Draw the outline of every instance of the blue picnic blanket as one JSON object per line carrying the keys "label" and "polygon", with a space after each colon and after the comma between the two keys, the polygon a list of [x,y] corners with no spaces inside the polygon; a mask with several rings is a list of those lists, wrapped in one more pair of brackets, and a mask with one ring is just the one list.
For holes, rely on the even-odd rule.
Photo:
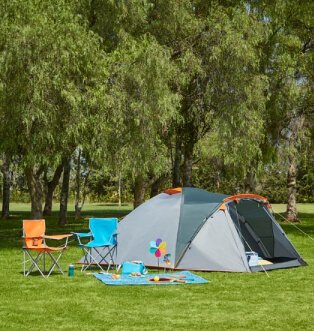
{"label": "blue picnic blanket", "polygon": [[[148,274],[140,276],[123,275],[118,279],[113,279],[112,274],[108,274],[96,273],[94,275],[97,279],[108,285],[173,285],[196,284],[204,284],[209,282],[201,277],[188,271],[180,271],[182,272],[166,273],[152,274]],[[185,276],[184,278],[177,278],[186,281],[184,282],[180,282],[172,281],[166,282],[162,281],[158,282],[148,281],[156,276],[163,278],[167,278],[169,277],[180,276],[178,275]]]}

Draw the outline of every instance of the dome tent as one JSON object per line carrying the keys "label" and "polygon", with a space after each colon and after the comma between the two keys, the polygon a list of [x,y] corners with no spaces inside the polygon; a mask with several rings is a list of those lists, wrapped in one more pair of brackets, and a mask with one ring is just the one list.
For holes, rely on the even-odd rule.
{"label": "dome tent", "polygon": [[[149,252],[149,242],[160,238],[167,243],[167,250],[171,255],[170,264],[166,268],[177,269],[213,271],[249,272],[307,265],[296,250],[270,212],[266,198],[257,195],[245,194],[233,196],[212,193],[196,188],[180,188],[167,190],[147,201],[131,212],[118,225],[118,251],[116,263],[120,264],[125,261],[142,260],[146,266],[157,267],[157,258]],[[258,256],[273,263],[262,267],[259,265],[249,266],[246,252],[255,251]],[[160,266],[164,266],[161,261]]]}

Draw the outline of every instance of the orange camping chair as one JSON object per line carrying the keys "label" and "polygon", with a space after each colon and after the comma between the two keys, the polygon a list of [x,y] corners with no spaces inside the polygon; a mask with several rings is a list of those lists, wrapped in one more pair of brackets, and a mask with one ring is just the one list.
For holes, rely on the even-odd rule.
{"label": "orange camping chair", "polygon": [[[61,273],[65,274],[59,264],[59,260],[67,246],[68,242],[68,238],[73,234],[69,234],[49,236],[45,235],[45,231],[46,227],[44,218],[40,220],[23,220],[23,251],[24,259],[23,263],[24,269],[24,276],[27,276],[36,268],[40,273],[43,277],[49,277],[53,270],[57,266]],[[57,247],[49,247],[46,243],[45,239],[60,240],[65,239],[65,243],[61,246]],[[51,258],[52,264],[49,269],[46,275],[46,254]],[[40,268],[39,263],[42,257],[43,259],[43,270]],[[31,264],[28,270],[26,270],[26,265],[29,261]],[[56,258],[52,253],[54,252],[58,253]],[[27,255],[29,257],[28,261],[26,259]]]}

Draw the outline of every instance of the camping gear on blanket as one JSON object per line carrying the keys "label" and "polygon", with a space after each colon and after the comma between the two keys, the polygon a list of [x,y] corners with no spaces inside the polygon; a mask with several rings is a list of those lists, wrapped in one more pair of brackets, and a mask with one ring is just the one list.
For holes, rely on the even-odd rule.
{"label": "camping gear on blanket", "polygon": [[[106,284],[109,285],[121,286],[126,285],[174,285],[197,284],[205,284],[209,282],[207,280],[199,276],[188,271],[182,271],[174,273],[154,274],[148,274],[136,277],[133,277],[129,275],[124,275],[122,274],[120,278],[112,278],[112,274],[100,273],[95,273],[94,275],[97,279]],[[159,280],[165,278],[168,280],[162,281],[152,281],[149,279],[154,279],[155,277],[159,277]]]}
{"label": "camping gear on blanket", "polygon": [[258,264],[259,257],[257,253],[252,251],[253,252],[246,252],[247,260],[248,258],[248,263],[250,267],[253,266],[259,265]]}
{"label": "camping gear on blanket", "polygon": [[134,261],[130,262],[126,261],[127,262],[123,262],[122,267],[122,274],[127,275],[131,274],[136,275],[140,274],[140,275],[148,273],[142,261]]}
{"label": "camping gear on blanket", "polygon": [[[69,237],[73,234],[53,235],[45,235],[46,226],[45,223],[45,219],[39,220],[23,220],[23,270],[24,276],[28,276],[36,268],[42,276],[48,278],[56,266],[63,275],[64,273],[59,263],[59,259],[62,257],[63,253],[67,246]],[[50,240],[64,240],[61,246],[55,247],[48,246],[45,241],[49,239]],[[52,264],[46,274],[46,254],[51,258]],[[26,270],[26,263],[27,265],[26,255],[28,256],[31,264],[28,270]],[[43,268],[39,267],[39,262],[43,257]],[[54,257],[54,253],[59,254]],[[35,253],[36,255],[32,254]]]}
{"label": "camping gear on blanket", "polygon": [[181,278],[185,278],[185,276],[181,277],[173,277],[169,276],[163,277],[156,276],[152,278],[148,278],[147,281],[154,282],[175,282],[186,283],[186,280]]}
{"label": "camping gear on blanket", "polygon": [[[107,265],[107,273],[111,265],[115,263],[115,258],[117,251],[117,230],[118,218],[89,218],[89,224],[90,232],[86,233],[74,233],[77,237],[79,245],[82,249],[84,254],[83,261],[82,271],[87,269],[92,265],[96,265],[103,271],[102,265],[105,264]],[[87,244],[83,244],[81,240],[84,238],[91,238]]]}
{"label": "camping gear on blanket", "polygon": [[[253,194],[241,194],[233,196],[208,192],[195,188],[187,187],[167,190],[142,204],[125,217],[118,225],[119,239],[119,248],[116,261],[120,265],[123,261],[142,260],[147,267],[158,267],[158,262],[154,255],[147,249],[150,239],[161,238],[167,242],[167,250],[173,255],[167,269],[216,271],[251,272],[282,268],[295,267],[306,264],[273,216],[267,199],[261,196]],[[254,251],[262,258],[273,262],[273,264],[264,266],[249,266],[245,251]],[[96,260],[96,253],[92,249],[92,253]]]}
{"label": "camping gear on blanket", "polygon": [[250,267],[259,266],[269,265],[273,264],[272,262],[264,259],[258,256],[259,255],[255,252],[246,252],[246,257],[247,255],[249,265]]}
{"label": "camping gear on blanket", "polygon": [[259,259],[257,263],[257,265],[262,265],[262,266],[274,264],[272,262],[264,259]]}

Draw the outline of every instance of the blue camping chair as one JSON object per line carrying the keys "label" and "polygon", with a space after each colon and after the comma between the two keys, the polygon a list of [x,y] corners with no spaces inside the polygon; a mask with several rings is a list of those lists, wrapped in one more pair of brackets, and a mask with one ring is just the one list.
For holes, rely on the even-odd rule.
{"label": "blue camping chair", "polygon": [[[83,271],[87,269],[92,265],[96,265],[103,271],[105,271],[101,265],[102,264],[108,264],[107,271],[108,272],[111,266],[111,265],[115,263],[115,258],[113,258],[117,256],[117,232],[118,218],[90,218],[89,223],[90,233],[74,233],[78,239],[79,245],[83,250],[84,254],[84,258],[83,265],[81,270]],[[84,238],[92,238],[89,242],[85,244],[80,240]]]}

